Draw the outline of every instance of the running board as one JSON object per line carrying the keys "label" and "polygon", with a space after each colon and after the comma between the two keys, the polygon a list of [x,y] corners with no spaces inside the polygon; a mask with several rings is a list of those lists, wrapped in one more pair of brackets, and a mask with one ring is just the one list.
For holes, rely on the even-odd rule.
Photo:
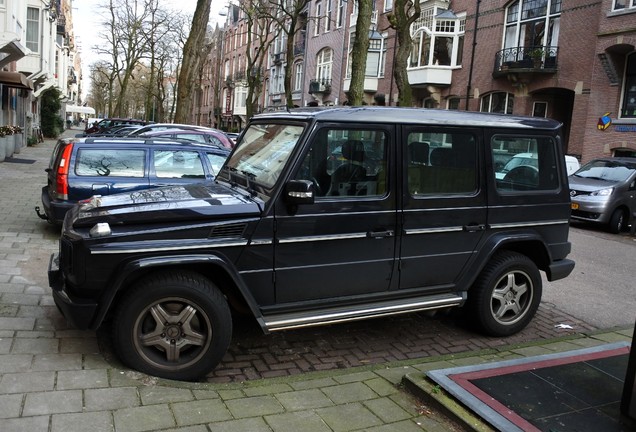
{"label": "running board", "polygon": [[430,296],[414,297],[402,299],[340,307],[294,313],[271,315],[262,317],[262,322],[266,332],[331,324],[335,323],[360,320],[383,316],[401,314],[434,309],[459,306],[464,302],[465,298],[454,294],[439,294]]}

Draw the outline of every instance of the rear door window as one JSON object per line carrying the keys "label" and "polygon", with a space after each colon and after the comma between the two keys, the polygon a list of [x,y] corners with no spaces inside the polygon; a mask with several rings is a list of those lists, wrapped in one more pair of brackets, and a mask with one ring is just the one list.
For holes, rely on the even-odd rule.
{"label": "rear door window", "polygon": [[207,157],[209,161],[212,168],[212,173],[215,177],[217,175],[226,159],[226,156],[208,152]]}
{"label": "rear door window", "polygon": [[75,175],[80,176],[126,177],[144,177],[145,169],[145,151],[140,149],[121,150],[121,149],[114,150],[108,149],[83,148],[78,151],[75,167]]}
{"label": "rear door window", "polygon": [[194,151],[172,150],[154,150],[154,167],[157,178],[205,178],[205,173],[202,161],[198,152]]}
{"label": "rear door window", "polygon": [[513,193],[523,191],[538,191],[553,190],[559,187],[558,170],[556,160],[556,144],[552,137],[515,135],[514,136],[496,135],[491,139],[491,147],[497,191],[504,193]]}

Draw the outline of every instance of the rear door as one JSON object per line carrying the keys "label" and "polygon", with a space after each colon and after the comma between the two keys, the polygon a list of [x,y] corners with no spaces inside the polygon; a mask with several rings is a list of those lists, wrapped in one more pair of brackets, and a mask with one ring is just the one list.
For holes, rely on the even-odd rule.
{"label": "rear door", "polygon": [[409,127],[404,129],[402,144],[403,225],[400,251],[399,286],[400,290],[419,290],[432,293],[453,292],[461,274],[483,236],[487,221],[486,192],[484,187],[482,138],[478,130],[436,127]]}

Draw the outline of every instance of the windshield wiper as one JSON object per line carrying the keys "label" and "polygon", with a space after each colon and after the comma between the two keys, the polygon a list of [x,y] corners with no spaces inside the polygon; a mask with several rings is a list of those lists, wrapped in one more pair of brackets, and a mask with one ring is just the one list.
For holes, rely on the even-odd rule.
{"label": "windshield wiper", "polygon": [[252,197],[257,195],[255,190],[253,186],[256,175],[248,171],[241,171],[242,174],[245,175],[246,179],[246,187]]}

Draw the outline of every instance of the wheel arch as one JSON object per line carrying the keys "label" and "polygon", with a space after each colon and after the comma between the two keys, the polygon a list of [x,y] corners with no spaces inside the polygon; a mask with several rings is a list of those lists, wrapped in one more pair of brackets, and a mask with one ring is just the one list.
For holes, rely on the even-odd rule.
{"label": "wheel arch", "polygon": [[149,275],[161,271],[175,269],[192,271],[200,274],[214,283],[225,296],[232,308],[241,312],[250,312],[260,323],[261,313],[251,293],[234,267],[220,256],[209,254],[196,255],[153,257],[142,258],[127,262],[117,273],[117,277],[110,285],[111,289],[104,293],[99,302],[99,308],[90,328],[96,329],[100,326],[111,310],[128,289],[138,281]]}
{"label": "wheel arch", "polygon": [[538,269],[544,272],[549,271],[549,266],[552,260],[551,254],[546,245],[539,235],[535,233],[527,233],[511,235],[502,233],[490,237],[480,249],[472,261],[473,265],[469,265],[466,272],[464,272],[463,279],[458,285],[469,291],[472,286],[493,256],[500,251],[506,250],[516,252],[526,256],[536,265]]}

